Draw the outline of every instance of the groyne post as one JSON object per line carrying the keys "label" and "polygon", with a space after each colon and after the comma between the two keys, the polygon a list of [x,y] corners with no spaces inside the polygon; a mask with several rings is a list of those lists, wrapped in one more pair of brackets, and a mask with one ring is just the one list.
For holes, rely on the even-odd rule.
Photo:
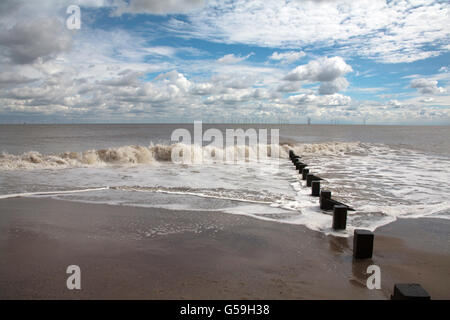
{"label": "groyne post", "polygon": [[404,284],[395,284],[394,287],[394,291],[392,296],[391,294],[391,300],[431,300],[430,296],[426,290],[419,284],[415,283],[408,283]]}
{"label": "groyne post", "polygon": [[347,215],[347,207],[342,205],[336,205],[334,206],[333,217],[333,222],[332,226],[334,230],[344,230],[346,229]]}
{"label": "groyne post", "polygon": [[331,199],[331,191],[326,190],[322,190],[320,193],[320,209],[325,210],[329,210],[329,202],[326,200]]}
{"label": "groyne post", "polygon": [[371,258],[373,253],[373,249],[374,235],[372,231],[360,229],[354,229],[353,248],[353,257],[357,259],[364,259]]}
{"label": "groyne post", "polygon": [[302,171],[302,180],[306,180],[307,174],[309,173],[309,169],[305,168],[303,168]]}
{"label": "groyne post", "polygon": [[311,195],[317,197],[321,196],[320,195],[320,181],[318,180],[311,182],[311,188],[312,190]]}

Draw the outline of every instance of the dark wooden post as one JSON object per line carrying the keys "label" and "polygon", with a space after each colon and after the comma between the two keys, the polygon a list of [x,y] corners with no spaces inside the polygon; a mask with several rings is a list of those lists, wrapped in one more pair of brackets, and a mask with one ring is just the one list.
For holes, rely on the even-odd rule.
{"label": "dark wooden post", "polygon": [[374,235],[371,231],[367,230],[359,229],[354,229],[353,250],[353,254],[354,258],[361,259],[371,258],[373,253],[373,249]]}
{"label": "dark wooden post", "polygon": [[336,205],[334,206],[333,219],[333,224],[332,226],[334,230],[345,230],[346,228],[347,214],[347,207],[342,205]]}
{"label": "dark wooden post", "polygon": [[312,187],[312,191],[311,195],[317,197],[321,196],[320,195],[320,181],[316,180],[318,181],[312,181],[311,185]]}

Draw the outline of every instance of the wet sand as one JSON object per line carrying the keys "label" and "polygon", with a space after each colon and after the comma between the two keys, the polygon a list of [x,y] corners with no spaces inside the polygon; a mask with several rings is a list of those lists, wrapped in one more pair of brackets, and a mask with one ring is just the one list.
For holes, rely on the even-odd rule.
{"label": "wet sand", "polygon": [[[418,282],[428,291],[433,299],[450,299],[450,221],[437,219],[403,219],[375,231],[374,255],[372,260],[352,261],[352,239],[337,238],[309,230],[301,226],[262,221],[248,217],[215,212],[193,212],[80,203],[49,199],[15,198],[0,200],[0,299],[389,299],[394,283]],[[70,291],[66,287],[66,267],[75,264],[81,267],[81,290]],[[370,263],[381,267],[381,290],[368,290],[365,285],[368,275],[364,272]]]}

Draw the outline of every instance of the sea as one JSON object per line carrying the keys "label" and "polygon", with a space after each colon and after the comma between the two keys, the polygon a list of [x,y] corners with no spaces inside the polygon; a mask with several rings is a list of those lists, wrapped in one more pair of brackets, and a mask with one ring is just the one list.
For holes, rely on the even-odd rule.
{"label": "sea", "polygon": [[[352,235],[355,228],[373,230],[401,218],[409,219],[422,218],[450,219],[450,126],[309,125],[279,124],[204,124],[196,131],[193,124],[126,124],[0,125],[0,199],[15,197],[52,198],[64,200],[137,207],[155,208],[224,214],[244,215],[274,223],[285,223],[303,225],[312,230],[344,237]],[[288,157],[289,149],[299,155],[312,173],[322,178],[321,189],[332,191],[332,198],[352,207],[355,211],[348,211],[346,231],[332,230],[332,212],[320,210],[318,198],[311,196],[311,191]],[[257,132],[259,139],[266,133],[268,138],[255,141],[249,139],[226,141],[227,131],[239,129],[245,132]],[[188,155],[184,161],[174,160],[174,150],[180,155]],[[173,137],[179,131],[191,134],[182,139]],[[207,137],[206,132],[213,132],[222,139]],[[231,147],[235,158],[225,158]]]}

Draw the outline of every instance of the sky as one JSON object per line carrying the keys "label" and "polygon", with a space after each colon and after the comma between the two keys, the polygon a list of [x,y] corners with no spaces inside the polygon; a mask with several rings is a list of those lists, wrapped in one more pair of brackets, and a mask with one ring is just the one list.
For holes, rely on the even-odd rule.
{"label": "sky", "polygon": [[[450,2],[431,0],[394,1],[376,0],[267,0],[263,1],[153,0],[1,0],[0,5],[0,123],[176,123],[200,120],[204,122],[305,123],[310,119],[311,123],[368,124],[405,124],[450,125]],[[81,9],[78,29],[76,12],[68,9],[73,4]]]}

